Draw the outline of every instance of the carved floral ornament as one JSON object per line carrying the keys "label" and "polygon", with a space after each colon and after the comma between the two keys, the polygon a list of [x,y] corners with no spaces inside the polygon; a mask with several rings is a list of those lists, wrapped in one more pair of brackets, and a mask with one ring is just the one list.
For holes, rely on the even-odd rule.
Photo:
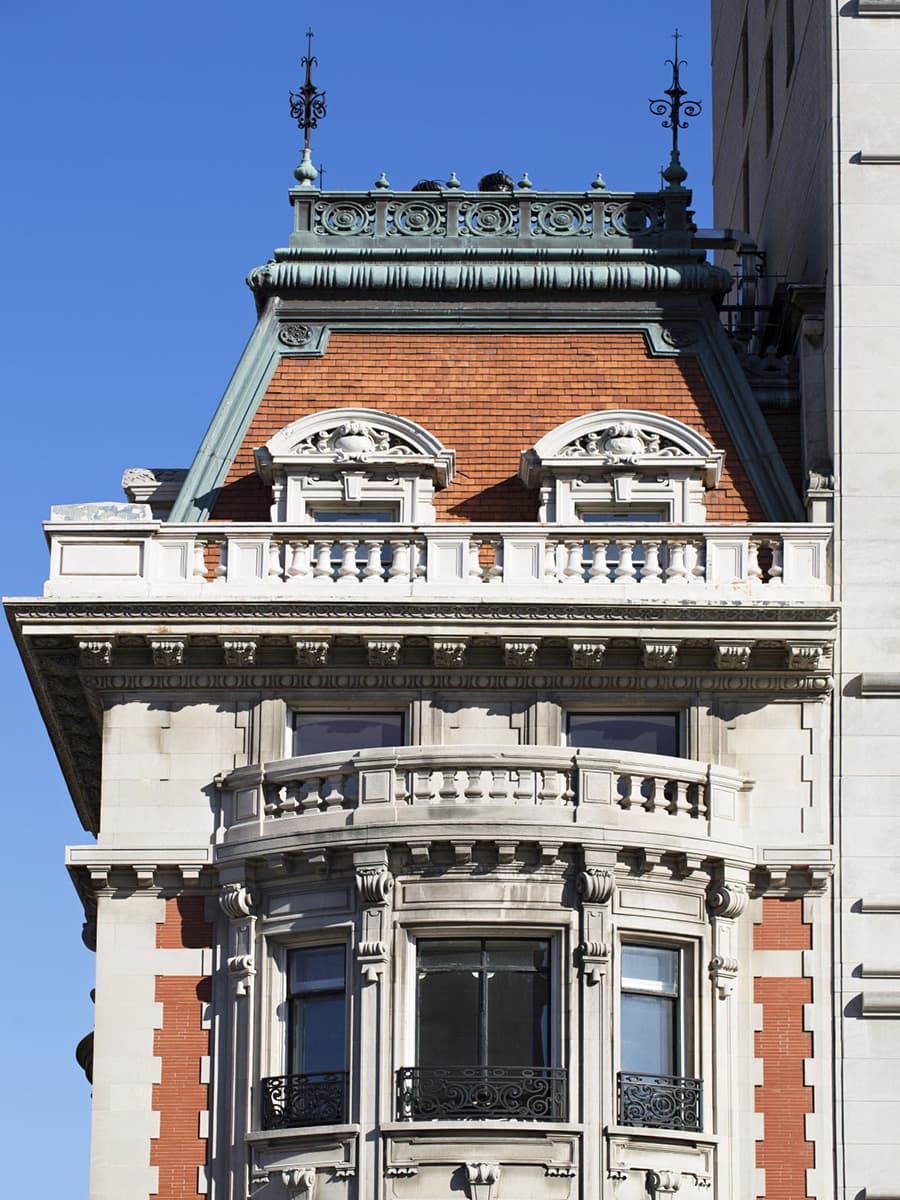
{"label": "carved floral ornament", "polygon": [[716,487],[721,475],[724,454],[689,426],[662,414],[639,410],[612,410],[586,414],[557,427],[522,455],[519,474],[528,487],[538,486],[546,473],[601,470],[605,474],[617,471],[655,472],[673,468],[699,476],[706,488]]}
{"label": "carved floral ornament", "polygon": [[426,430],[410,420],[380,410],[347,407],[320,411],[292,423],[274,435],[265,446],[255,451],[258,472],[266,482],[272,482],[275,468],[298,469],[346,468],[356,466],[402,465],[432,474],[435,486],[441,488],[448,486],[453,476],[455,455]]}

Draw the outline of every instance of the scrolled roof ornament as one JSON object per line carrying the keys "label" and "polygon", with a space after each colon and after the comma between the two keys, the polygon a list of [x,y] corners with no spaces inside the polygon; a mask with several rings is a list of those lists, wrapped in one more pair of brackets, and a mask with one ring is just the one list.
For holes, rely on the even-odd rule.
{"label": "scrolled roof ornament", "polygon": [[632,464],[644,457],[672,457],[684,455],[685,451],[653,430],[645,429],[630,422],[621,421],[591,431],[571,443],[561,451],[560,457],[577,458],[589,458],[600,463],[613,465],[622,464]]}

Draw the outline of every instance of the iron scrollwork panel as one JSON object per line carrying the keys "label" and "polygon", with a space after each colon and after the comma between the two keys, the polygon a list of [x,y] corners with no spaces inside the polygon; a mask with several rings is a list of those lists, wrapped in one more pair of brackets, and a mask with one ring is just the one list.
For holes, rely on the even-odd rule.
{"label": "iron scrollwork panel", "polygon": [[347,1075],[344,1071],[327,1073],[292,1075],[262,1079],[262,1125],[265,1130],[318,1125],[339,1124],[345,1121],[345,1102]]}
{"label": "iron scrollwork panel", "polygon": [[626,1126],[693,1131],[701,1131],[702,1081],[687,1077],[620,1073],[618,1079],[619,1124]]}
{"label": "iron scrollwork panel", "polygon": [[397,1080],[398,1118],[410,1120],[457,1119],[515,1119],[531,1121],[566,1120],[566,1070],[562,1068],[512,1067],[430,1067],[400,1069]]}

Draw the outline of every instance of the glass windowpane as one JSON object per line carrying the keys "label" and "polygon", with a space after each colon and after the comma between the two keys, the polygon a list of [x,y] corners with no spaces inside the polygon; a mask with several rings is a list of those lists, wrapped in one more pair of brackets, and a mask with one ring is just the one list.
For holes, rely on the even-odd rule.
{"label": "glass windowpane", "polygon": [[581,748],[619,750],[628,752],[678,756],[678,719],[676,714],[600,714],[570,713],[568,719],[568,745]]}
{"label": "glass windowpane", "polygon": [[290,1073],[303,1074],[345,1070],[345,1024],[344,995],[334,994],[313,995],[292,1001],[291,1010],[292,1039]]}
{"label": "glass windowpane", "polygon": [[327,990],[343,991],[345,982],[344,949],[341,945],[340,946],[314,947],[291,952],[290,957],[290,969],[289,990],[292,995],[304,992]]}
{"label": "glass windowpane", "polygon": [[360,749],[392,747],[402,745],[404,740],[404,719],[402,713],[356,713],[352,714],[330,713],[297,713],[295,717],[294,742],[294,754],[299,755],[322,753],[341,753]]}
{"label": "glass windowpane", "polygon": [[487,1051],[486,1064],[492,1066],[548,1066],[548,1026],[549,992],[547,975],[533,972],[498,971],[487,974]]}
{"label": "glass windowpane", "polygon": [[479,971],[453,971],[421,972],[418,983],[418,1061],[421,1066],[479,1065],[480,1061],[480,1026],[481,992]]}
{"label": "glass windowpane", "polygon": [[676,1003],[674,999],[658,996],[623,993],[621,1004],[621,1067],[623,1071],[645,1074],[675,1075],[676,1071],[675,1032]]}
{"label": "glass windowpane", "polygon": [[622,945],[622,965],[621,972],[623,989],[659,992],[671,995],[677,995],[679,950],[660,947],[637,945]]}

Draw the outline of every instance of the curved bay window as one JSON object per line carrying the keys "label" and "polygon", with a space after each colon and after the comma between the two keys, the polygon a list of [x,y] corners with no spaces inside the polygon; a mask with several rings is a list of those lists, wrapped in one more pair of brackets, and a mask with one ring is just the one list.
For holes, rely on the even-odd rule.
{"label": "curved bay window", "polygon": [[290,951],[288,957],[287,1038],[287,1075],[263,1079],[263,1128],[268,1129],[343,1123],[346,1118],[346,1046],[345,949],[343,945],[309,947]]}
{"label": "curved bay window", "polygon": [[689,1026],[687,1006],[686,949],[638,944],[623,944],[621,950],[621,1025],[619,1091],[619,1122],[623,1125],[700,1131],[702,1082],[686,1074],[689,1059]]}
{"label": "curved bay window", "polygon": [[507,939],[423,940],[418,943],[416,1044],[418,1067],[402,1069],[398,1075],[398,1116],[411,1120],[456,1119],[565,1120],[565,1070],[550,1067],[551,1010],[550,993],[550,942],[544,939]]}

